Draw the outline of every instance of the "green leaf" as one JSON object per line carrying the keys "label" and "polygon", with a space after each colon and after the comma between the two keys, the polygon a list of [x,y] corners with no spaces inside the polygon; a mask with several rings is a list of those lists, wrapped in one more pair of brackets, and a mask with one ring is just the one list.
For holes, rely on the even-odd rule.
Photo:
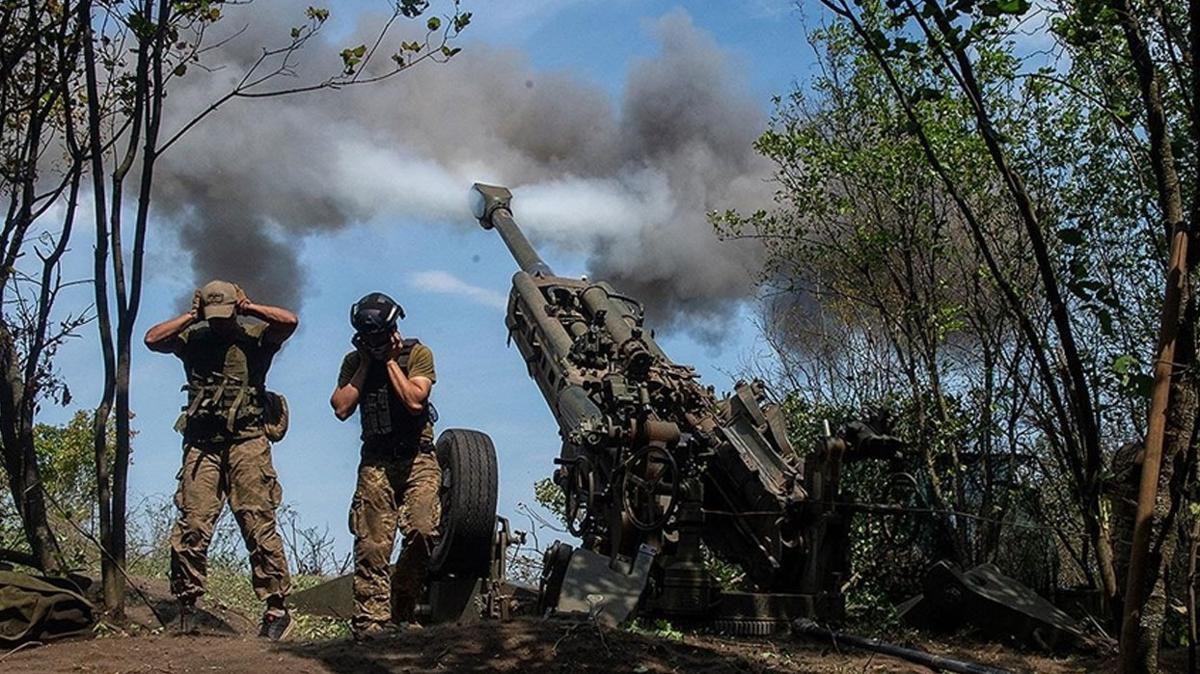
{"label": "green leaf", "polygon": [[427,23],[427,27],[429,31],[437,31],[441,26],[441,18],[433,16],[428,19]]}
{"label": "green leaf", "polygon": [[1073,228],[1064,228],[1056,231],[1056,235],[1059,240],[1068,245],[1076,246],[1084,244],[1084,238],[1082,233],[1079,229]]}
{"label": "green leaf", "polygon": [[873,45],[880,50],[887,50],[890,45],[890,41],[883,31],[878,29],[869,30],[868,37]]}
{"label": "green leaf", "polygon": [[147,39],[153,35],[155,31],[155,24],[147,19],[141,12],[133,12],[127,18],[127,24],[133,32],[139,39],[143,40]]}
{"label": "green leaf", "polygon": [[349,74],[353,73],[355,68],[362,60],[362,58],[366,51],[365,45],[360,45],[356,47],[343,49],[339,54],[343,62],[345,74]]}
{"label": "green leaf", "polygon": [[1135,367],[1137,363],[1136,358],[1128,353],[1115,358],[1110,368],[1114,374],[1125,375],[1129,373],[1131,369]]}
{"label": "green leaf", "polygon": [[997,16],[1006,15],[1017,16],[1025,14],[1030,9],[1031,5],[1030,0],[991,0],[984,3],[981,8],[984,15],[993,17]]}
{"label": "green leaf", "polygon": [[942,100],[945,95],[942,90],[935,88],[922,86],[917,91],[914,97],[915,101],[935,101]]}
{"label": "green leaf", "polygon": [[429,0],[400,0],[398,8],[401,14],[407,18],[414,18],[418,16],[428,8],[429,4]]}

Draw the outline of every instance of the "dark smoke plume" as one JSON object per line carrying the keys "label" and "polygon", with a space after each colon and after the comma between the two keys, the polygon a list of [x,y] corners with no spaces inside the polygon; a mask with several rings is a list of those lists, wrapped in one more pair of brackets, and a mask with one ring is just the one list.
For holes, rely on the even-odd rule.
{"label": "dark smoke plume", "polygon": [[[446,65],[425,64],[383,84],[266,101],[237,101],[194,130],[163,159],[157,203],[179,227],[198,281],[218,275],[244,279],[249,291],[296,306],[305,282],[295,240],[381,216],[471,225],[465,192],[476,179],[513,186],[518,217],[536,243],[586,255],[590,274],[644,300],[657,325],[679,325],[710,339],[721,335],[702,320],[721,316],[750,293],[760,254],[752,243],[719,241],[705,214],[715,209],[760,207],[770,199],[769,166],[750,147],[765,122],[733,68],[730,57],[679,10],[656,21],[652,30],[662,52],[632,66],[618,105],[598,86],[575,77],[534,71],[520,52],[472,43]],[[180,79],[170,102],[179,109],[196,109],[231,85],[258,53],[245,44],[266,43],[288,31],[286,20],[303,10],[264,11],[274,3],[257,1],[251,29],[214,58],[225,67]],[[305,63],[338,64],[335,48],[309,46]]]}

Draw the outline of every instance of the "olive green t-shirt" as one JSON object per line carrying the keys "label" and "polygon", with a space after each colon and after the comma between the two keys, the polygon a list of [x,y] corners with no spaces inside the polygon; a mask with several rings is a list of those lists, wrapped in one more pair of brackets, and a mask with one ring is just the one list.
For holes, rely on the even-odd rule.
{"label": "olive green t-shirt", "polygon": [[[359,399],[359,414],[361,419],[364,412],[364,405],[383,407],[384,411],[376,409],[372,413],[385,414],[390,422],[392,432],[380,435],[368,433],[365,419],[362,438],[365,449],[373,445],[386,445],[392,447],[416,447],[433,441],[434,431],[428,403],[420,414],[411,414],[404,402],[394,390],[387,376],[385,364],[381,361],[374,361],[370,363]],[[401,368],[408,378],[424,377],[436,383],[436,377],[433,353],[425,344],[417,343],[411,349],[407,361]],[[338,388],[349,384],[360,364],[361,355],[357,350],[347,353],[342,362],[338,379]]]}

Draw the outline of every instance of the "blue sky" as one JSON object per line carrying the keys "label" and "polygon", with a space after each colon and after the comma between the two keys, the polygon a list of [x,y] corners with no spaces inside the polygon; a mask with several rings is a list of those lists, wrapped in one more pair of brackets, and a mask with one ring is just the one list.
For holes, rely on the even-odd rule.
{"label": "blue sky", "polygon": [[[408,221],[368,221],[330,233],[296,239],[308,277],[299,330],[276,359],[269,385],[287,395],[294,415],[289,436],[275,448],[274,460],[283,485],[285,500],[297,508],[308,524],[326,525],[344,550],[351,544],[346,522],[358,455],[357,419],[339,424],[327,405],[341,358],[349,346],[348,306],[359,296],[378,289],[393,295],[404,305],[409,317],[400,325],[404,334],[421,338],[435,352],[438,380],[433,394],[441,415],[440,427],[478,428],[492,435],[500,455],[500,513],[512,517],[516,529],[528,528],[528,520],[516,514],[517,503],[531,503],[533,481],[549,475],[559,448],[556,426],[515,349],[507,347],[502,304],[515,266],[499,238],[470,222]],[[648,22],[680,8],[734,56],[734,67],[764,111],[769,112],[771,95],[786,93],[794,81],[805,79],[810,60],[802,22],[815,20],[816,7],[798,11],[789,1],[699,2],[545,0],[526,3],[463,2],[476,15],[464,47],[479,43],[520,48],[537,70],[566,72],[595,83],[618,97],[632,62],[652,54],[655,44],[647,35]],[[132,499],[172,493],[180,458],[180,438],[171,430],[182,400],[182,371],[176,359],[151,353],[138,346],[134,354],[135,457],[131,473]],[[192,281],[188,263],[169,226],[157,222],[150,235],[145,299],[136,334],[179,311],[179,298],[187,295]],[[707,383],[722,391],[731,387],[729,373],[739,371],[757,346],[748,308],[728,318],[736,324],[720,346],[698,343],[685,334],[659,334],[663,346],[675,361],[694,365]],[[94,405],[101,373],[92,326],[61,351],[59,363],[79,406]],[[582,275],[586,270],[583,256],[545,247],[541,253],[560,275]],[[375,2],[338,3],[334,17],[347,22],[357,9],[377,6]],[[78,273],[84,277],[90,245],[76,244]],[[74,410],[45,409],[42,420],[62,421]],[[555,534],[541,531],[543,546]],[[521,220],[520,195],[513,208]]]}

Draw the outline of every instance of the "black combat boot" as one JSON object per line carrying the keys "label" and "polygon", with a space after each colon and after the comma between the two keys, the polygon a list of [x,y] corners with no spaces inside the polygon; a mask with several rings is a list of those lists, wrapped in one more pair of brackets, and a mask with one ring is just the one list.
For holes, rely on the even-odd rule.
{"label": "black combat boot", "polygon": [[286,609],[270,608],[263,615],[259,636],[274,641],[280,641],[286,638],[290,634],[293,624],[290,614]]}
{"label": "black combat boot", "polygon": [[179,611],[177,625],[177,633],[182,634],[194,634],[199,632],[199,625],[198,614],[194,600],[181,599],[179,603]]}

